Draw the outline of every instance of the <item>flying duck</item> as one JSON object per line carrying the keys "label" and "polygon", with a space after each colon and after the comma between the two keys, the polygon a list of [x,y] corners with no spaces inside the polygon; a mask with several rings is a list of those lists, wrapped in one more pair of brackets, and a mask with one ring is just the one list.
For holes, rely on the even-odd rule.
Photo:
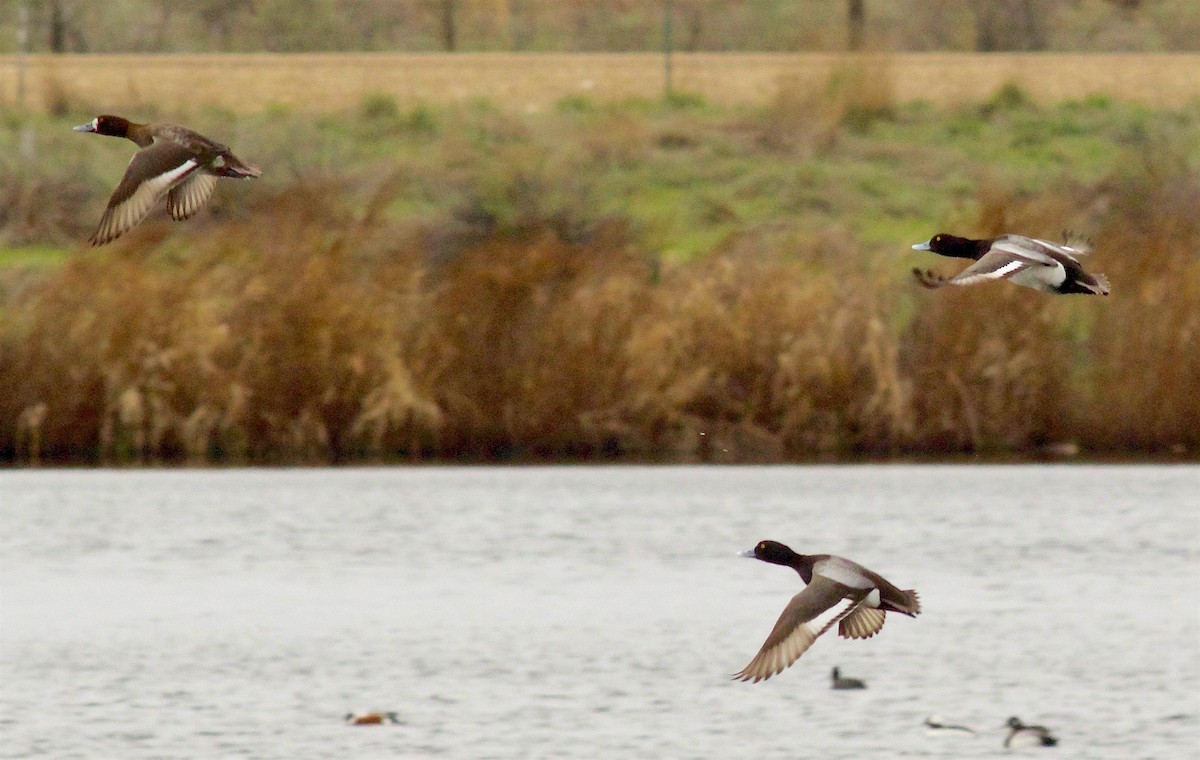
{"label": "flying duck", "polygon": [[793,568],[807,585],[786,606],[760,650],[747,666],[732,677],[736,680],[759,682],[781,672],[792,664],[824,633],[836,623],[840,637],[860,639],[873,637],[883,627],[887,610],[915,617],[921,611],[918,596],[914,590],[901,590],[878,574],[844,558],[826,554],[802,555],[776,541],[761,541],[753,549],[743,552],[742,556]]}
{"label": "flying duck", "polygon": [[1108,279],[1103,274],[1091,275],[1083,270],[1078,257],[1089,253],[1090,247],[1084,242],[1071,241],[1066,245],[1018,235],[1008,234],[990,239],[970,239],[939,232],[927,242],[913,245],[914,250],[929,251],[950,257],[970,259],[975,262],[953,277],[947,278],[926,270],[914,269],[913,273],[920,284],[927,288],[935,289],[947,285],[969,285],[1005,278],[1018,285],[1049,293],[1109,295]]}
{"label": "flying duck", "polygon": [[1058,740],[1046,727],[1038,725],[1025,725],[1015,716],[1009,718],[1006,724],[1010,730],[1003,744],[1004,748],[1015,747],[1043,746],[1048,747],[1056,746]]}
{"label": "flying duck", "polygon": [[865,682],[856,678],[844,678],[840,677],[839,668],[835,666],[832,670],[831,679],[831,688],[837,690],[844,690],[863,689],[867,688]]}
{"label": "flying duck", "polygon": [[347,713],[344,717],[344,721],[350,725],[379,725],[385,723],[399,724],[401,722],[395,712],[369,712],[365,713]]}
{"label": "flying duck", "polygon": [[94,246],[106,244],[137,225],[164,196],[170,216],[177,221],[189,218],[205,204],[213,191],[218,177],[253,178],[261,176],[261,170],[235,156],[228,147],[181,126],[169,124],[139,124],[115,115],[99,115],[89,123],[73,127],[75,131],[127,138],[142,148],[131,159],[123,177],[110,199],[90,243]]}

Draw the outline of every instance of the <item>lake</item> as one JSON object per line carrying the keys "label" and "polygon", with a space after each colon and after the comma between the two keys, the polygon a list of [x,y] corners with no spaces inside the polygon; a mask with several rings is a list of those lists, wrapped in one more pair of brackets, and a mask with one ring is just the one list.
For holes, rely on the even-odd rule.
{"label": "lake", "polygon": [[[898,465],[826,467],[419,467],[340,469],[0,471],[0,756],[7,758],[469,758],[996,757],[1009,715],[1051,727],[1061,739],[1055,756],[1099,758],[1194,758],[1200,738],[1200,466],[944,466]],[[757,651],[785,603],[803,587],[794,571],[735,556],[768,537],[802,552],[847,555],[922,596],[920,617],[890,616],[881,634],[865,642],[822,637],[792,668],[760,685],[730,679]],[[930,713],[976,728],[974,738],[929,738],[921,723]],[[394,709],[402,725],[344,726],[345,712]],[[870,684],[863,692],[832,691],[828,675],[833,666]]]}

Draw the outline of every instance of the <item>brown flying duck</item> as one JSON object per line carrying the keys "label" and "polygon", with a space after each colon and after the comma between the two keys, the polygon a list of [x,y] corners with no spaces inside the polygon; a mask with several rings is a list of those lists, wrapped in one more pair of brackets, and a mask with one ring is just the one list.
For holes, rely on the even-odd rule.
{"label": "brown flying duck", "polygon": [[184,127],[170,124],[139,124],[115,115],[99,115],[89,123],[73,127],[77,131],[127,138],[142,148],[132,158],[120,183],[112,195],[90,242],[94,246],[106,244],[137,225],[164,196],[172,219],[182,220],[192,216],[206,203],[214,188],[218,177],[252,178],[261,176],[261,169],[239,159],[225,146]]}
{"label": "brown flying duck", "polygon": [[793,568],[808,585],[788,603],[758,653],[746,667],[732,677],[737,680],[759,682],[781,672],[792,664],[824,633],[836,623],[841,638],[871,638],[883,627],[887,610],[915,617],[921,611],[918,596],[914,590],[901,590],[878,574],[844,558],[826,554],[802,555],[775,541],[761,541],[751,550],[743,552],[742,556]]}

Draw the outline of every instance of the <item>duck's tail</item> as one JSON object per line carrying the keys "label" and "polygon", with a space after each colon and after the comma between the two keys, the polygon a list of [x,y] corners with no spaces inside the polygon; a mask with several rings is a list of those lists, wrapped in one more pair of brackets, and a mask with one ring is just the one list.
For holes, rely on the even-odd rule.
{"label": "duck's tail", "polygon": [[914,590],[899,590],[899,599],[890,598],[881,606],[889,611],[893,611],[915,617],[921,612],[921,607],[918,593]]}
{"label": "duck's tail", "polygon": [[1110,292],[1110,287],[1109,282],[1106,276],[1102,274],[1097,274],[1092,276],[1095,282],[1094,288],[1092,288],[1094,293],[1107,296]]}
{"label": "duck's tail", "polygon": [[242,160],[230,152],[221,153],[219,163],[211,167],[214,173],[224,177],[237,178],[256,178],[262,175],[261,169]]}

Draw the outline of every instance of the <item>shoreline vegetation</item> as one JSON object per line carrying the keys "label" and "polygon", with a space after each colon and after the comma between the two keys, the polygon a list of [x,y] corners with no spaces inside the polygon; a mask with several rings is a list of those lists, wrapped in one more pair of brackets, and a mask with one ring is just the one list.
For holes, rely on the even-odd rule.
{"label": "shoreline vegetation", "polygon": [[[1197,459],[1200,442],[1200,102],[1171,111],[1095,97],[1048,107],[1009,85],[984,102],[950,108],[897,103],[869,78],[814,94],[784,87],[767,105],[718,106],[686,93],[665,101],[600,102],[572,95],[541,113],[512,113],[484,101],[406,109],[381,94],[337,115],[313,116],[280,109],[253,116],[208,108],[172,115],[264,167],[263,180],[218,189],[211,212],[181,224],[154,217],[112,245],[92,250],[83,245],[133,146],[76,138],[69,126],[95,114],[5,116],[0,146],[0,464],[279,464],[544,461],[765,462],[1048,457]],[[908,250],[937,231],[983,236],[1008,232],[1060,239],[1064,228],[1087,235],[1096,247],[1087,265],[1113,282],[1109,298],[1050,297],[1005,283],[929,292],[912,281],[913,266],[953,272],[959,263]]]}

